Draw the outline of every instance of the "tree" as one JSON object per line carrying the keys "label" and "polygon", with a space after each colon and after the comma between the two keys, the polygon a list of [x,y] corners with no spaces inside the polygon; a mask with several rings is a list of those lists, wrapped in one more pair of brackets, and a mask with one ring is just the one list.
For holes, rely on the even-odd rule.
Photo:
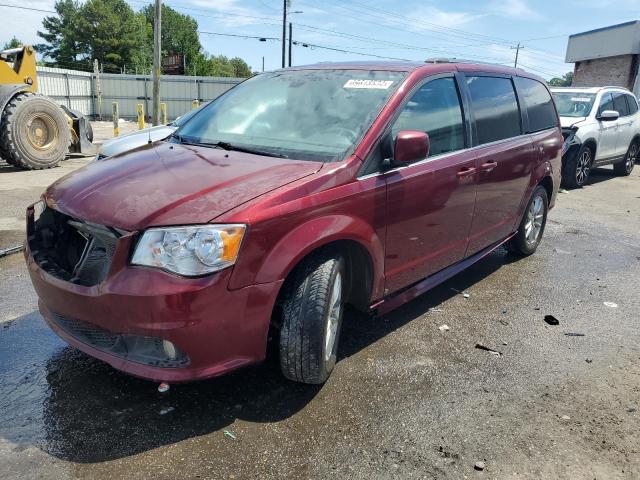
{"label": "tree", "polygon": [[8,42],[6,42],[2,48],[2,50],[12,49],[20,47],[24,45],[21,41],[14,36],[13,36],[11,40]]}
{"label": "tree", "polygon": [[[170,54],[183,54],[186,58],[186,70],[185,74],[193,74],[195,67],[200,65],[203,59],[202,48],[199,38],[197,21],[190,16],[182,14],[163,4],[162,7],[162,21],[161,40],[163,56]],[[154,5],[148,5],[141,11],[150,27],[147,39],[152,46],[153,43],[154,13]]]}
{"label": "tree", "polygon": [[52,65],[70,68],[77,67],[78,59],[83,53],[79,44],[78,29],[77,23],[80,13],[80,4],[73,0],[58,0],[55,4],[56,16],[44,17],[43,24],[44,31],[38,31],[37,35],[43,39],[46,43],[35,45],[35,49],[52,62],[46,62]]}
{"label": "tree", "polygon": [[249,66],[245,61],[238,57],[235,57],[230,60],[230,62],[234,70],[234,77],[248,77],[252,75],[251,70]]}
{"label": "tree", "polygon": [[573,72],[569,72],[560,77],[555,77],[549,80],[549,82],[548,82],[550,86],[563,87],[572,86]]}

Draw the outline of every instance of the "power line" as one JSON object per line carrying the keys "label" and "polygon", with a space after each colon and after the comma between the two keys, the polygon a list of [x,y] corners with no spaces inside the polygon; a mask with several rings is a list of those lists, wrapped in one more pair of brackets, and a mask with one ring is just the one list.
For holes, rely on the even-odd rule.
{"label": "power line", "polygon": [[5,7],[18,9],[25,10],[40,12],[48,13],[52,13],[56,14],[57,12],[52,10],[48,10],[35,8],[12,5],[1,3],[0,2],[0,7]]}

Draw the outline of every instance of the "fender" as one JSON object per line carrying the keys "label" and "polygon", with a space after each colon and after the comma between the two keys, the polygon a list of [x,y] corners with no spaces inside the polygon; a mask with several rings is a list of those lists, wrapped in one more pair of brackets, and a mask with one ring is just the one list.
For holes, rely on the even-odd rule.
{"label": "fender", "polygon": [[[278,241],[263,259],[256,271],[254,283],[266,283],[284,279],[302,259],[313,251],[332,242],[342,240],[349,240],[357,243],[367,251],[371,260],[373,281],[371,295],[373,299],[377,298],[382,295],[384,284],[384,250],[383,243],[371,225],[359,218],[345,215],[328,215],[312,219],[299,225],[290,231]],[[238,285],[229,286],[233,288]]]}
{"label": "fender", "polygon": [[552,197],[548,199],[549,203],[549,208],[551,208],[555,201],[556,194],[559,187],[558,172],[554,172],[551,162],[547,161],[543,161],[536,166],[531,175],[529,184],[519,207],[515,222],[512,228],[513,232],[517,230],[525,213],[525,210],[528,202],[534,189],[544,178],[549,177],[552,182]]}
{"label": "fender", "polygon": [[0,85],[0,117],[6,106],[11,100],[15,96],[19,93],[26,92],[32,87],[26,84],[7,84],[3,85]]}

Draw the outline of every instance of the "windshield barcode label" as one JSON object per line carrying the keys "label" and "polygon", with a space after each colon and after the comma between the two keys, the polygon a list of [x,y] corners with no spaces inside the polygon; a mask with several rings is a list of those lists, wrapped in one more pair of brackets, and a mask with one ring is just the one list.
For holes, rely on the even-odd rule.
{"label": "windshield barcode label", "polygon": [[388,89],[394,82],[390,80],[387,81],[383,80],[362,80],[350,79],[344,84],[343,88],[364,89]]}

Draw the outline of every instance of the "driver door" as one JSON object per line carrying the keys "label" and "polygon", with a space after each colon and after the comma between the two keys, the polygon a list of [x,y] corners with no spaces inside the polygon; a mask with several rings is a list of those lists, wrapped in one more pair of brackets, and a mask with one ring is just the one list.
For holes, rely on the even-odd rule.
{"label": "driver door", "polygon": [[424,160],[383,173],[387,186],[387,230],[385,248],[385,292],[391,293],[416,282],[464,258],[474,211],[477,181],[476,157],[466,149],[467,144],[465,122],[457,82],[452,74],[426,81],[410,98],[393,125],[391,133],[394,139],[399,130],[414,130],[426,132],[430,138],[430,154]]}
{"label": "driver door", "polygon": [[[614,121],[604,121],[598,120],[599,132],[599,136],[598,145],[595,158],[596,163],[616,155],[616,145],[618,124],[618,120]],[[597,113],[598,117],[604,110],[615,110],[613,97],[611,93],[603,93]]]}

